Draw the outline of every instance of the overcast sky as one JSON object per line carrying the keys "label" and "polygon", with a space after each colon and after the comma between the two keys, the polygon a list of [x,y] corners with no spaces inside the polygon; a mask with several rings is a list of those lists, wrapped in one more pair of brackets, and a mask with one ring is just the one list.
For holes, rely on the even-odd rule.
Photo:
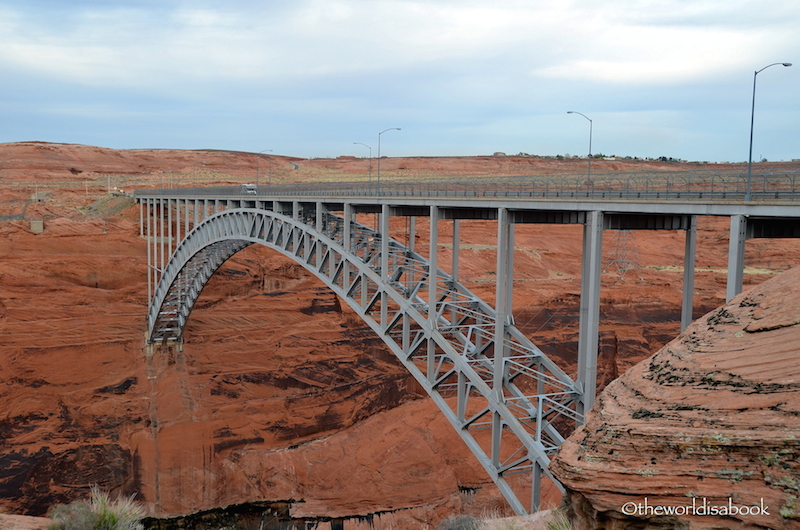
{"label": "overcast sky", "polygon": [[[398,127],[381,135],[381,155],[481,155],[495,152],[586,155],[589,147],[589,121],[570,109],[591,118],[593,153],[717,161],[747,161],[754,72],[774,62],[800,63],[800,4],[797,0],[267,0],[0,0],[0,142],[37,140],[125,148],[227,149],[307,157],[368,156],[367,143],[377,155],[379,131]],[[777,160],[800,158],[800,64],[791,67],[773,66],[757,75],[753,158]]]}

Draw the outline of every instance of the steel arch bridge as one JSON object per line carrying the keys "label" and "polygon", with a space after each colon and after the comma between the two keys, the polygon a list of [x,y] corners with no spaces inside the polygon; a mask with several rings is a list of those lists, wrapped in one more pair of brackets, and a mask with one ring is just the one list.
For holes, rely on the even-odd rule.
{"label": "steel arch bridge", "polygon": [[[182,342],[184,329],[194,304],[208,280],[226,260],[245,247],[258,243],[278,251],[302,264],[352,307],[380,337],[436,403],[499,488],[515,512],[522,514],[538,510],[542,476],[547,477],[564,490],[548,470],[549,458],[582,419],[582,388],[514,327],[511,316],[502,310],[507,301],[498,300],[499,313],[438,267],[434,252],[430,262],[413,250],[371,228],[353,221],[352,215],[338,216],[318,208],[314,211],[300,211],[290,216],[266,209],[242,207],[220,211],[196,223],[193,229],[186,234],[160,272],[148,312],[148,343]],[[507,235],[498,244],[513,246],[513,239]]]}

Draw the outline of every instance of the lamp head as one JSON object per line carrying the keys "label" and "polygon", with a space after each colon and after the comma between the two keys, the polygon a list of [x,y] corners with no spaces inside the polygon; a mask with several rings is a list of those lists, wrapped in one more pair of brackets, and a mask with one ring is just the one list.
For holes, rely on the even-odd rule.
{"label": "lamp head", "polygon": [[785,67],[789,67],[792,66],[792,63],[783,63],[781,64]]}

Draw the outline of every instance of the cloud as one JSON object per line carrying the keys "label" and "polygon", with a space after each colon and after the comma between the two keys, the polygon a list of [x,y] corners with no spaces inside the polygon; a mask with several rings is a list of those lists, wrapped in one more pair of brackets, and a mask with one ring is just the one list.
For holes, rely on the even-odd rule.
{"label": "cloud", "polygon": [[749,62],[757,64],[760,57],[788,47],[787,34],[780,32],[800,19],[800,11],[795,8],[792,22],[776,17],[768,17],[762,26],[752,24],[752,17],[759,17],[760,9],[753,2],[683,1],[667,0],[648,2],[605,2],[600,9],[580,12],[582,16],[571,20],[572,27],[565,52],[557,63],[536,70],[536,74],[550,79],[583,80],[623,85],[642,84],[666,86],[715,77],[739,69]]}
{"label": "cloud", "polygon": [[311,78],[344,73],[415,69],[432,64],[503,56],[530,39],[529,29],[541,12],[514,10],[514,4],[490,7],[479,4],[463,5],[443,2],[308,0],[272,13],[263,9],[252,12],[234,9],[175,6],[166,13],[126,7],[88,8],[72,14],[66,22],[38,19],[23,11],[7,13],[17,22],[4,25],[2,32],[6,44],[0,47],[0,60],[87,84],[148,84],[153,76],[236,79],[280,78],[285,76]]}
{"label": "cloud", "polygon": [[27,12],[7,10],[3,13],[1,61],[86,85],[163,87],[164,81],[177,82],[182,88],[191,81],[208,80],[223,83],[304,80],[351,74],[365,75],[389,71],[415,71],[457,64],[487,67],[500,62],[512,73],[521,71],[535,77],[625,83],[671,83],[734,68],[746,58],[754,59],[765,47],[771,29],[754,30],[735,25],[720,27],[710,14],[719,9],[725,19],[735,19],[737,3],[665,1],[641,3],[641,8],[631,8],[631,2],[605,1],[588,8],[573,2],[516,1],[502,3],[392,0],[376,2],[360,0],[305,0],[271,9],[244,9],[236,3],[214,8],[177,3],[158,11],[122,5],[89,4],[60,21],[38,19]]}
{"label": "cloud", "polygon": [[[575,0],[510,0],[492,3],[480,0],[229,0],[223,3],[210,0],[7,0],[0,8],[0,94],[19,108],[35,109],[42,124],[45,116],[96,126],[112,115],[121,125],[165,115],[160,137],[201,137],[206,148],[219,142],[247,144],[264,129],[275,131],[269,147],[313,138],[350,136],[395,125],[405,129],[392,143],[414,152],[464,148],[516,152],[557,151],[559,145],[575,137],[575,124],[565,116],[566,109],[578,110],[597,117],[598,131],[614,127],[617,143],[609,135],[597,137],[619,153],[634,153],[639,146],[664,143],[657,155],[691,157],[668,149],[730,149],[738,119],[747,128],[752,71],[774,61],[800,62],[800,43],[795,36],[800,25],[800,4],[793,0],[602,0],[589,3]],[[760,86],[758,126],[777,135],[772,145],[790,157],[792,124],[800,121],[792,95],[797,91],[798,65],[780,76],[769,74]],[[703,128],[704,146],[692,146],[678,140],[675,132],[695,127]],[[208,124],[207,131],[180,130],[191,115]],[[783,102],[780,111],[770,108],[771,102]],[[632,115],[642,118],[634,128]]]}

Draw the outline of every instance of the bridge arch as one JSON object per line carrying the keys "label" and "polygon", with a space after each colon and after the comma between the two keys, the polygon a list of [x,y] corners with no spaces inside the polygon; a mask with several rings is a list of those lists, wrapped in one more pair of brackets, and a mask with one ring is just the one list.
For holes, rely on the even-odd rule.
{"label": "bridge arch", "polygon": [[449,275],[436,267],[435,272],[423,256],[366,226],[327,212],[303,212],[291,217],[263,208],[235,208],[216,213],[196,225],[180,242],[162,272],[148,310],[148,343],[182,342],[184,328],[201,291],[216,270],[235,253],[253,244],[262,244],[297,261],[329,287],[369,325],[422,386],[451,423],[517,513],[521,514],[538,510],[542,476],[547,477],[562,488],[548,470],[549,456],[554,453],[580,418],[578,405],[582,396],[578,385],[574,382],[508,321],[497,323],[497,312]]}

